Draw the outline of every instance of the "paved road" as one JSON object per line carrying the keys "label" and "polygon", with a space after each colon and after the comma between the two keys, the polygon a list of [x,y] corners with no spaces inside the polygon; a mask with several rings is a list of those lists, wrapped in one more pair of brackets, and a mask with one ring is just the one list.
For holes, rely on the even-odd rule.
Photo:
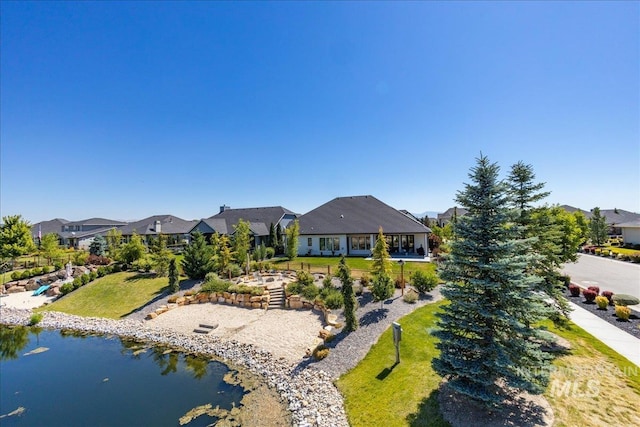
{"label": "paved road", "polygon": [[640,264],[635,264],[589,255],[579,255],[579,260],[575,263],[567,263],[563,268],[563,273],[569,275],[573,282],[585,287],[592,286],[598,286],[601,292],[607,290],[622,294],[628,294],[640,297]]}

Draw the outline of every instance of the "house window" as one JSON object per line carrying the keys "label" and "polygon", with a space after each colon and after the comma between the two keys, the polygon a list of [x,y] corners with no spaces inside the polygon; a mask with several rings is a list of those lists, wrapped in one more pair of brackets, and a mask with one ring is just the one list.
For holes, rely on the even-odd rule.
{"label": "house window", "polygon": [[310,248],[312,245],[312,238],[307,238],[307,244]]}
{"label": "house window", "polygon": [[370,250],[371,248],[371,243],[370,236],[366,236],[362,235],[364,236],[352,236],[351,239],[351,250]]}
{"label": "house window", "polygon": [[323,251],[338,251],[340,248],[340,241],[339,237],[321,237],[320,240],[320,250]]}

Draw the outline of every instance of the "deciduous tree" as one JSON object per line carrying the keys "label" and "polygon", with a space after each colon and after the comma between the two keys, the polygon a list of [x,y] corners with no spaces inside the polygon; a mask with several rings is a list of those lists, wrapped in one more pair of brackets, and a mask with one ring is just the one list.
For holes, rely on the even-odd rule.
{"label": "deciduous tree", "polygon": [[507,188],[498,179],[499,167],[481,155],[469,176],[472,182],[457,194],[457,201],[469,211],[464,217],[460,217],[454,226],[456,238],[451,243],[451,254],[444,260],[439,276],[446,281],[441,292],[450,302],[439,316],[438,329],[434,334],[440,340],[437,346],[441,354],[431,362],[434,370],[446,379],[451,388],[490,407],[498,406],[514,389],[538,394],[543,392],[548,382],[549,357],[539,349],[543,336],[540,330],[532,326],[547,316],[549,312],[540,293],[534,290],[540,278],[527,272],[535,255],[527,255],[525,249],[530,246],[531,240],[515,238],[507,203]]}
{"label": "deciduous tree", "polygon": [[119,259],[119,251],[122,246],[122,233],[118,229],[114,228],[107,232],[106,238],[109,256],[113,259]]}
{"label": "deciduous tree", "polygon": [[134,232],[131,237],[129,241],[120,248],[119,255],[119,260],[128,265],[129,265],[142,258],[146,252],[146,247],[142,241],[140,236]]}
{"label": "deciduous tree", "polygon": [[53,233],[49,233],[42,236],[39,251],[47,260],[50,265],[52,260],[61,256],[63,252],[59,245],[59,238],[57,234]]}
{"label": "deciduous tree", "polygon": [[234,227],[235,229],[233,237],[233,251],[237,262],[240,266],[244,266],[247,261],[248,252],[250,248],[251,231],[250,229],[249,222],[240,219]]}
{"label": "deciduous tree", "polygon": [[31,233],[31,228],[29,222],[25,220],[19,215],[7,216],[2,218],[2,224],[0,224],[0,257],[14,259],[22,255],[28,254],[36,250]]}

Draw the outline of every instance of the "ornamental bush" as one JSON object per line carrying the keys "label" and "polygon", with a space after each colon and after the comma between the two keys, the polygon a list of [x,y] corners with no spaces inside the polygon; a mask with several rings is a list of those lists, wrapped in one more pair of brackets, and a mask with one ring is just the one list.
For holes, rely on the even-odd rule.
{"label": "ornamental bush", "polygon": [[602,296],[606,297],[608,299],[609,303],[609,305],[614,305],[612,297],[615,294],[611,291],[603,291],[602,294]]}
{"label": "ornamental bush", "polygon": [[232,282],[225,281],[215,277],[215,279],[207,280],[201,287],[200,292],[211,294],[211,293],[215,293],[228,292]]}
{"label": "ornamental bush", "polygon": [[615,313],[618,318],[623,321],[628,321],[631,313],[631,311],[628,307],[620,305],[615,306]]}
{"label": "ornamental bush", "polygon": [[578,297],[580,294],[580,287],[574,284],[570,284],[569,287],[568,287],[572,297]]}
{"label": "ornamental bush", "polygon": [[60,288],[61,293],[64,295],[65,295],[71,292],[75,289],[73,283],[64,283]]}
{"label": "ornamental bush", "polygon": [[604,296],[596,296],[595,301],[598,306],[598,309],[602,310],[606,310],[608,305],[609,305],[609,299]]}
{"label": "ornamental bush", "polygon": [[313,355],[317,360],[321,360],[327,357],[329,353],[329,348],[322,344],[316,347],[313,351]]}
{"label": "ornamental bush", "polygon": [[590,286],[586,289],[596,292],[596,295],[598,295],[600,291],[599,287],[595,286]]}
{"label": "ornamental bush", "polygon": [[421,293],[429,292],[435,288],[438,284],[439,278],[433,273],[424,273],[421,271],[415,271],[411,277],[412,283],[415,288]]}
{"label": "ornamental bush", "polygon": [[360,279],[360,284],[364,287],[368,286],[369,282],[370,284],[370,279],[368,275],[366,273],[362,275]]}
{"label": "ornamental bush", "polygon": [[83,285],[85,285],[89,283],[90,281],[90,275],[88,274],[82,274],[84,275],[80,276],[82,286]]}
{"label": "ornamental bush", "polygon": [[403,300],[407,303],[413,304],[414,303],[418,300],[418,293],[412,290],[410,290],[403,296]]}
{"label": "ornamental bush", "polygon": [[588,289],[587,289],[583,291],[583,295],[587,303],[593,303],[597,295],[597,294],[594,290]]}
{"label": "ornamental bush", "polygon": [[638,298],[631,295],[623,294],[615,294],[612,296],[613,302],[617,305],[625,306],[632,305],[636,305],[640,303],[640,301]]}

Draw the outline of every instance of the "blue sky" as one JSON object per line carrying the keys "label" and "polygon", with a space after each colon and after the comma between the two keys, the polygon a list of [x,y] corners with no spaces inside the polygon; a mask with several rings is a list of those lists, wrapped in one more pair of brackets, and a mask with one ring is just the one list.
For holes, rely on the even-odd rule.
{"label": "blue sky", "polygon": [[499,163],[504,174],[519,159],[531,165],[551,195],[546,201],[589,209],[595,206],[640,211],[640,3],[636,2],[369,2],[1,2],[0,113],[1,215],[20,214],[32,222],[59,217],[76,220],[97,216],[118,219],[136,219],[167,212],[186,219],[209,217],[224,203],[236,208],[281,205],[302,214],[337,196],[372,194],[395,208],[419,212],[449,209],[480,152]]}

